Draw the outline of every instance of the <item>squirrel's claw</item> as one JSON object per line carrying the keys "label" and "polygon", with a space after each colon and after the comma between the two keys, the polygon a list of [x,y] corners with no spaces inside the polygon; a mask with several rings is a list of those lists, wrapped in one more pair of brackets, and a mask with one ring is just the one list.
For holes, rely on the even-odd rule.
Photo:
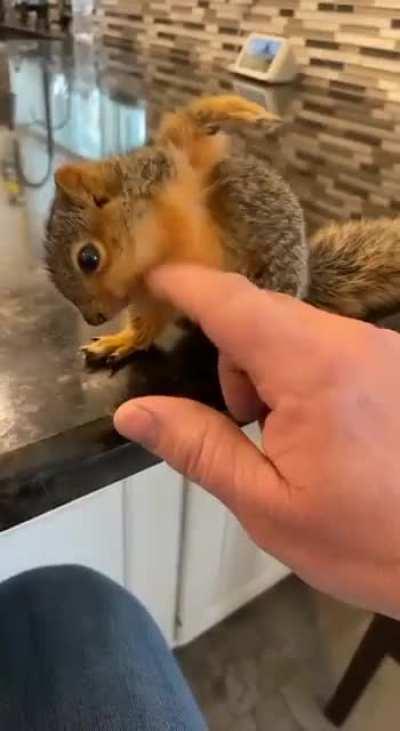
{"label": "squirrel's claw", "polygon": [[129,356],[137,350],[138,345],[135,333],[130,329],[126,329],[118,333],[93,338],[90,342],[79,349],[84,353],[87,365],[104,365],[113,369],[116,369],[120,363],[124,362]]}

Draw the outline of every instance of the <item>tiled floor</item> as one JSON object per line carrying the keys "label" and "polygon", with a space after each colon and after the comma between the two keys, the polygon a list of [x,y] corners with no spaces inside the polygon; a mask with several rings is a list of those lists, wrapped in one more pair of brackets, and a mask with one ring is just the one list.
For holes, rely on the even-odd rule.
{"label": "tiled floor", "polygon": [[[210,731],[328,731],[335,728],[323,718],[321,708],[333,691],[369,622],[369,614],[336,602],[309,589],[294,577],[290,577],[190,645],[177,651],[185,673],[208,720]],[[384,663],[344,726],[342,731],[398,731],[400,703],[400,667],[388,658]]]}

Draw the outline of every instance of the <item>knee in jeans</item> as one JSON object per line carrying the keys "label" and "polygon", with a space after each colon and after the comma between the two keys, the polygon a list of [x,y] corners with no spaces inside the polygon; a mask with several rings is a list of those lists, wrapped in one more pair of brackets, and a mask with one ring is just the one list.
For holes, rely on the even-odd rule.
{"label": "knee in jeans", "polygon": [[76,564],[64,564],[60,565],[49,566],[32,569],[18,575],[8,581],[14,581],[35,592],[50,589],[56,594],[68,597],[73,596],[88,597],[107,598],[109,604],[115,598],[121,599],[121,593],[132,604],[136,604],[136,610],[145,614],[146,610],[138,600],[121,586],[111,579],[92,568]]}
{"label": "knee in jeans", "polygon": [[32,569],[9,579],[0,586],[0,598],[23,593],[25,597],[30,597],[30,601],[37,606],[48,606],[48,597],[54,597],[51,603],[54,607],[54,600],[67,611],[76,612],[83,616],[88,614],[94,617],[101,606],[103,613],[112,614],[119,618],[129,616],[134,623],[137,631],[147,631],[153,629],[153,621],[141,602],[119,585],[107,577],[92,569],[84,566],[71,564],[67,565],[50,566]]}
{"label": "knee in jeans", "polygon": [[31,586],[38,587],[44,584],[50,584],[68,589],[73,589],[78,588],[89,581],[102,583],[108,580],[103,575],[92,569],[78,564],[61,564],[30,569],[13,577],[13,580],[23,583],[27,586]]}
{"label": "knee in jeans", "polygon": [[9,579],[0,586],[7,592],[10,589],[22,589],[32,596],[50,592],[53,596],[64,597],[67,602],[73,597],[80,597],[82,601],[93,596],[105,596],[122,591],[120,587],[107,577],[92,569],[84,566],[71,564],[42,567],[31,569]]}

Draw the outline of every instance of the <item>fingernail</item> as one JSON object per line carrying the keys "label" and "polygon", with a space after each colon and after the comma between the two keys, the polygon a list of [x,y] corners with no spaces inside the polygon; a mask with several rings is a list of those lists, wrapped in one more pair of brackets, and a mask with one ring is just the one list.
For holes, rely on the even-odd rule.
{"label": "fingernail", "polygon": [[117,431],[123,436],[133,441],[137,441],[148,449],[153,449],[157,442],[158,426],[158,420],[152,412],[140,405],[130,403],[121,406],[114,415],[114,425]]}

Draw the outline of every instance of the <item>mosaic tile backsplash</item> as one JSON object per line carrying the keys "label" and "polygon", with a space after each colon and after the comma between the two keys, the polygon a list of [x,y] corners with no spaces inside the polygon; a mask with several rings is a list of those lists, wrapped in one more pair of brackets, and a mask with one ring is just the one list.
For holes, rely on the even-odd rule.
{"label": "mosaic tile backsplash", "polygon": [[207,64],[195,64],[168,52],[143,54],[108,47],[105,66],[108,70],[103,80],[109,93],[135,99],[139,107],[145,102],[149,128],[153,130],[164,111],[189,103],[192,98],[204,93],[240,93],[264,104],[282,118],[284,124],[270,132],[261,127],[239,126],[235,133],[235,143],[279,169],[298,195],[305,212],[309,233],[329,220],[400,215],[400,103],[389,101],[376,90],[377,96],[370,96],[370,89],[356,89],[342,81],[304,76],[300,83],[268,89],[255,85],[242,86],[229,71]]}
{"label": "mosaic tile backsplash", "polygon": [[400,101],[400,0],[342,0],[338,2],[311,0],[102,0],[103,29],[106,40],[121,45],[130,45],[137,42],[151,49],[170,48],[181,54],[196,51],[201,59],[211,58],[227,63],[235,58],[247,33],[254,31],[282,35],[291,39],[302,71],[308,75],[329,81],[338,80],[353,85],[357,89],[366,87],[392,101]]}

